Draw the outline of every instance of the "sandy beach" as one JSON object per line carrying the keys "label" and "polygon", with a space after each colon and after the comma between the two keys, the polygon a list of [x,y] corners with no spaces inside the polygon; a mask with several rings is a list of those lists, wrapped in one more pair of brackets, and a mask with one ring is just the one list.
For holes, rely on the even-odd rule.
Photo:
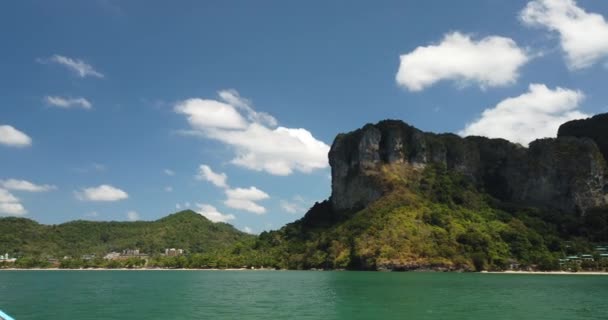
{"label": "sandy beach", "polygon": [[[220,269],[216,268],[201,268],[197,269],[189,268],[179,268],[175,269],[163,268],[135,268],[131,269],[125,268],[98,268],[76,269],[48,268],[8,268],[4,269],[0,269],[0,271],[287,271],[289,270],[263,269],[233,268]],[[488,271],[476,272],[483,274],[509,274],[532,275],[602,275],[607,276],[608,272],[594,271],[566,272],[568,271],[514,271]],[[302,271],[321,271],[319,270],[299,270]],[[345,271],[343,270],[335,270],[338,271]]]}
{"label": "sandy beach", "polygon": [[566,272],[568,271],[501,271],[499,272],[489,271],[487,272],[482,272],[480,273],[495,274],[520,274],[527,275],[525,274],[536,275],[608,275],[608,272],[594,271]]}
{"label": "sandy beach", "polygon": [[58,268],[6,268],[4,269],[0,269],[0,273],[2,271],[275,271],[275,269],[258,269],[236,268],[228,268],[224,269],[214,268],[177,268],[175,269],[163,268],[101,268],[72,269]]}

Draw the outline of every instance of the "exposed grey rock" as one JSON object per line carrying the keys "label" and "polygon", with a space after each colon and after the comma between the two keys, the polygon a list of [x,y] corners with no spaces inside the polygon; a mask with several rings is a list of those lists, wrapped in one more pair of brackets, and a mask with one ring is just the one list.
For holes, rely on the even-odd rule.
{"label": "exposed grey rock", "polygon": [[558,137],[564,137],[568,136],[579,137],[586,137],[592,139],[597,144],[605,159],[608,161],[608,113],[603,113],[587,119],[577,120],[570,121],[560,126],[558,133]]}
{"label": "exposed grey rock", "polygon": [[588,138],[562,137],[555,139],[544,139],[533,142],[529,148],[500,139],[473,137],[462,138],[456,135],[425,133],[400,121],[386,120],[374,125],[369,124],[358,130],[347,134],[341,134],[335,139],[329,154],[329,159],[332,170],[332,192],[331,201],[334,211],[360,209],[382,196],[386,188],[375,177],[382,164],[404,164],[420,167],[432,163],[441,164],[466,176],[482,189],[501,200],[542,206],[570,212],[577,211],[583,213],[590,208],[608,205],[608,180],[606,163],[595,141]]}

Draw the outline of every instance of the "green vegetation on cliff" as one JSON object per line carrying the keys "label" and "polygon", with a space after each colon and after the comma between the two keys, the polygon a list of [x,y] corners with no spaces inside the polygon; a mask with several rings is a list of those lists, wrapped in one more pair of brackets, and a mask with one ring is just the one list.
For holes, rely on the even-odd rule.
{"label": "green vegetation on cliff", "polygon": [[[400,121],[386,120],[337,137],[329,153],[329,162],[332,168],[332,195],[329,200],[314,205],[303,218],[276,231],[264,232],[257,237],[245,234],[227,224],[211,222],[193,211],[184,211],[153,222],[100,222],[78,221],[52,226],[41,225],[31,220],[15,218],[0,219],[0,252],[25,258],[18,261],[17,266],[28,267],[47,264],[46,257],[74,256],[61,262],[61,267],[137,267],[144,263],[149,267],[183,268],[266,267],[296,269],[412,270],[417,269],[463,270],[499,270],[512,268],[559,269],[559,258],[573,254],[592,253],[593,244],[608,244],[608,173],[606,141],[607,114],[568,123],[560,128],[559,138],[535,140],[528,148],[500,139],[425,133]],[[145,260],[106,261],[98,257],[108,252],[136,248],[151,255]],[[188,256],[164,257],[158,254],[167,246],[185,249]],[[589,255],[574,262],[578,268],[594,262],[599,269],[608,259],[591,259]],[[79,260],[84,254],[97,254],[97,259]]]}
{"label": "green vegetation on cliff", "polygon": [[520,207],[501,202],[478,190],[463,176],[438,165],[429,165],[424,170],[402,165],[396,166],[386,165],[376,178],[391,191],[362,210],[354,212],[333,212],[329,202],[317,204],[300,220],[286,226],[279,231],[262,233],[253,248],[261,255],[265,254],[275,267],[295,269],[320,268],[342,268],[362,270],[377,269],[407,270],[416,269],[471,270],[502,269],[531,266],[541,270],[559,269],[558,259],[566,254],[585,251],[590,248],[589,240],[606,241],[608,214],[605,210],[589,213],[591,221],[535,208]]}

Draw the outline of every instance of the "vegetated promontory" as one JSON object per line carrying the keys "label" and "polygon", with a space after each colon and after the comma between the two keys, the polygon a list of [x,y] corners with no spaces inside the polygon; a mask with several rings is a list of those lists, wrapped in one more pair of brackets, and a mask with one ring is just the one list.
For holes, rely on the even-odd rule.
{"label": "vegetated promontory", "polygon": [[566,123],[560,128],[558,137],[533,141],[528,148],[500,139],[426,133],[400,121],[386,120],[336,137],[329,154],[332,176],[332,194],[329,200],[316,204],[303,218],[276,231],[261,233],[254,248],[275,258],[275,265],[295,269],[324,268],[412,270],[417,269],[456,270],[502,270],[511,268],[560,269],[559,259],[568,255],[594,252],[594,244],[608,243],[608,171],[607,167],[608,143],[608,115],[599,115],[593,118]]}
{"label": "vegetated promontory", "polygon": [[56,255],[76,255],[136,247],[149,252],[157,252],[165,247],[183,247],[192,257],[181,262],[180,267],[247,266],[299,269],[411,270],[420,269],[449,270],[502,270],[511,268],[560,269],[559,258],[592,251],[595,245],[608,243],[608,114],[569,122],[560,127],[558,137],[536,140],[526,147],[503,140],[423,132],[401,121],[385,120],[336,137],[329,154],[332,176],[332,194],[328,200],[316,204],[300,219],[276,231],[264,232],[257,237],[246,235],[226,224],[214,224],[189,210],[157,221],[128,223],[78,221],[55,226],[42,226],[30,220],[18,218],[0,218],[0,250],[27,256],[49,253]]}

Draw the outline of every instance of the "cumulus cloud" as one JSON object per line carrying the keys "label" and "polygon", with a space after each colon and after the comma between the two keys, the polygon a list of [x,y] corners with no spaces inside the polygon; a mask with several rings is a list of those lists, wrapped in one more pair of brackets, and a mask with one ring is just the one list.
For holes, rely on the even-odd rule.
{"label": "cumulus cloud", "polygon": [[570,69],[580,69],[588,67],[605,58],[608,57],[608,24],[601,14],[587,12],[578,6],[575,0],[535,0],[529,2],[525,8],[520,12],[520,18],[527,26],[533,26],[542,27],[551,31],[559,34],[560,41],[562,50],[565,52],[567,63]]}
{"label": "cumulus cloud", "polygon": [[8,191],[8,190],[0,188],[0,215],[11,215],[18,216],[24,215],[28,212],[21,203],[19,199]]}
{"label": "cumulus cloud", "polygon": [[277,126],[278,122],[274,117],[267,113],[263,112],[257,112],[253,109],[251,101],[245,98],[241,97],[237,91],[233,89],[223,90],[217,93],[222,100],[244,112],[250,122],[258,123],[272,127]]}
{"label": "cumulus cloud", "polygon": [[82,97],[74,98],[69,97],[51,96],[46,96],[44,99],[48,105],[60,108],[67,109],[75,108],[86,109],[91,109],[93,104],[86,99]]}
{"label": "cumulus cloud", "polygon": [[580,104],[584,99],[584,94],[579,91],[561,88],[551,89],[542,84],[530,84],[529,91],[519,96],[505,99],[492,108],[486,109],[478,119],[468,125],[459,133],[464,136],[473,135],[486,136],[492,138],[502,138],[525,145],[534,140],[540,138],[556,136],[559,126],[565,122],[575,119],[585,118],[589,116],[578,110]]}
{"label": "cumulus cloud", "polygon": [[212,170],[208,165],[199,165],[199,171],[195,178],[199,180],[204,180],[210,182],[214,185],[221,188],[228,188],[227,181],[227,175],[224,173],[217,173]]}
{"label": "cumulus cloud", "polygon": [[227,129],[246,129],[247,125],[247,122],[235,108],[229,104],[213,100],[193,98],[181,102],[175,106],[175,111],[178,113],[187,115],[189,123],[196,129],[206,130],[208,128],[216,130]]}
{"label": "cumulus cloud", "polygon": [[120,189],[114,187],[110,185],[101,185],[97,187],[86,188],[80,191],[75,192],[76,197],[80,200],[85,201],[92,201],[111,202],[116,201],[123,200],[128,198],[128,194],[124,191]]}
{"label": "cumulus cloud", "polygon": [[19,191],[36,192],[44,192],[54,190],[56,189],[56,186],[47,184],[43,185],[38,185],[25,180],[9,179],[7,180],[0,180],[0,186],[6,189],[11,190]]}
{"label": "cumulus cloud", "polygon": [[248,188],[241,188],[229,189],[225,190],[227,198],[224,202],[225,205],[231,208],[251,212],[259,215],[266,213],[266,208],[255,202],[270,198],[268,194],[263,191],[252,186]]}
{"label": "cumulus cloud", "polygon": [[483,88],[508,85],[514,83],[519,75],[519,69],[530,60],[525,50],[519,48],[515,41],[509,38],[497,36],[491,36],[476,40],[469,35],[458,32],[454,32],[445,35],[441,42],[437,44],[417,48],[412,52],[400,56],[400,65],[396,77],[397,83],[411,91],[420,91],[442,80],[452,80],[464,84],[474,83]]}
{"label": "cumulus cloud", "polygon": [[303,208],[297,204],[297,203],[286,200],[281,200],[280,203],[281,208],[285,211],[292,214],[295,214],[303,211]]}
{"label": "cumulus cloud", "polygon": [[4,189],[0,189],[0,202],[7,203],[15,202],[19,202],[19,199],[10,193],[8,190]]}
{"label": "cumulus cloud", "polygon": [[295,195],[291,200],[281,200],[280,203],[281,208],[286,212],[291,214],[295,214],[304,213],[310,205],[309,202],[299,195]]}
{"label": "cumulus cloud", "polygon": [[214,206],[207,204],[201,204],[197,203],[196,206],[197,207],[196,211],[203,216],[213,222],[222,222],[226,223],[227,222],[235,219],[235,216],[231,214],[224,214],[219,212]]}
{"label": "cumulus cloud", "polygon": [[27,210],[25,209],[21,203],[6,203],[0,202],[0,214],[19,216],[27,214]]}
{"label": "cumulus cloud", "polygon": [[88,76],[100,78],[104,78],[104,75],[96,70],[89,64],[79,59],[75,59],[59,55],[56,54],[47,59],[38,59],[37,61],[41,63],[55,63],[63,66],[76,73],[79,77],[84,78]]}
{"label": "cumulus cloud", "polygon": [[32,139],[26,134],[9,125],[0,125],[0,144],[13,147],[26,147],[32,145]]}
{"label": "cumulus cloud", "polygon": [[164,171],[162,171],[166,174],[164,175],[170,176],[174,176],[175,174],[175,172],[173,170],[169,169],[164,169]]}
{"label": "cumulus cloud", "polygon": [[167,186],[164,188],[165,192],[171,192],[173,191],[173,187],[171,186]]}
{"label": "cumulus cloud", "polygon": [[140,220],[140,218],[139,214],[135,211],[128,211],[126,214],[128,220],[131,221],[135,221]]}
{"label": "cumulus cloud", "polygon": [[202,99],[190,99],[177,103],[174,108],[175,112],[185,115],[193,131],[188,133],[219,141],[231,147],[235,152],[235,156],[232,160],[233,164],[257,171],[264,171],[274,175],[290,175],[295,171],[309,173],[317,169],[322,169],[328,166],[327,154],[329,150],[329,146],[318,140],[306,129],[296,128],[276,127],[276,119],[265,113],[256,112],[249,101],[243,98],[234,90],[219,91],[221,101]]}
{"label": "cumulus cloud", "polygon": [[243,227],[242,231],[249,234],[254,234],[254,233],[253,229],[247,226]]}

